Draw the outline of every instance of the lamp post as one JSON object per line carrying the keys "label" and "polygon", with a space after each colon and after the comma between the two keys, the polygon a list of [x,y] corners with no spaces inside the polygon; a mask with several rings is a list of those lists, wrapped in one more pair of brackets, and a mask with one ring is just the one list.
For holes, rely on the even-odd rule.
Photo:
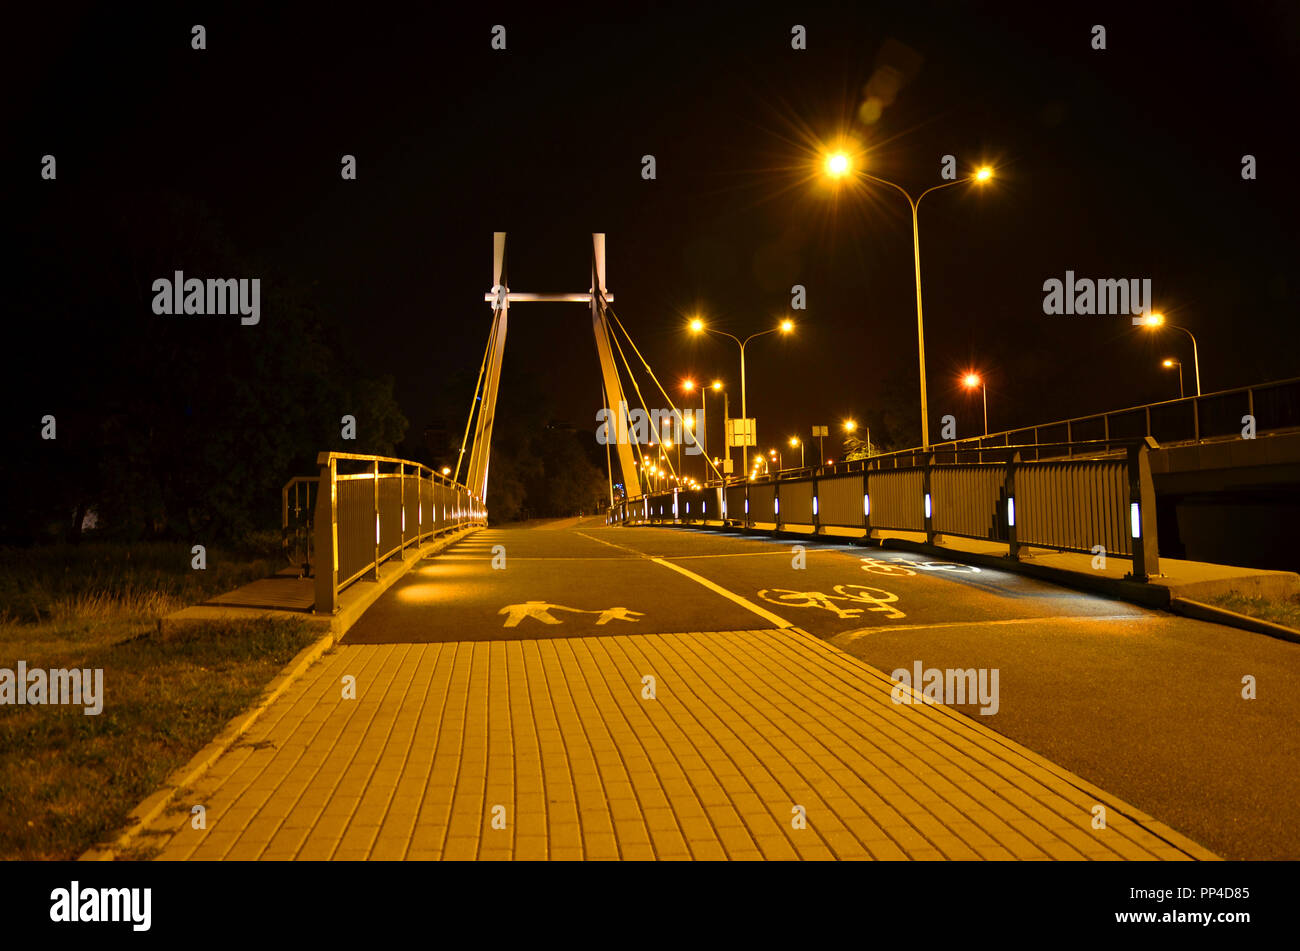
{"label": "lamp post", "polygon": [[720,380],[716,380],[708,387],[701,387],[701,419],[697,433],[700,437],[701,443],[701,448],[704,458],[704,467],[702,471],[706,482],[708,481],[707,423],[706,397],[709,387],[716,392],[722,390],[722,384]]}
{"label": "lamp post", "polygon": [[[891,187],[898,191],[908,200],[912,214],[912,220],[918,339],[918,350],[922,428],[922,448],[929,448],[928,425],[928,415],[920,263],[918,211],[920,201],[929,193],[944,188],[972,181],[982,184],[992,179],[993,171],[988,165],[980,167],[973,175],[940,184],[927,189],[914,199],[908,191],[897,184],[867,173],[861,173],[863,178]],[[825,166],[826,174],[833,180],[843,179],[852,172],[852,163],[847,153],[837,152],[826,157]]]}
{"label": "lamp post", "polygon": [[801,461],[800,468],[805,468],[804,443],[797,437],[790,437],[789,444],[793,449],[796,445],[800,450],[800,457]]}
{"label": "lamp post", "polygon": [[1180,400],[1185,397],[1183,381],[1182,364],[1180,361],[1170,358],[1168,358],[1162,361],[1162,367],[1169,368],[1176,366],[1178,370],[1178,375],[1180,395]]}
{"label": "lamp post", "polygon": [[987,393],[986,384],[978,374],[971,372],[963,376],[963,384],[968,388],[974,388],[978,386],[981,390],[982,394],[983,408],[984,435],[988,436],[987,399]]}
{"label": "lamp post", "polygon": [[[734,335],[727,332],[713,329],[706,326],[703,320],[697,317],[691,320],[689,328],[694,333],[706,332],[726,336],[737,342],[740,350],[740,362],[742,397],[742,418],[747,419],[745,360],[745,347],[749,342],[758,337],[766,334],[779,332],[787,334],[793,331],[794,327],[793,321],[787,318],[782,320],[777,327],[756,333],[751,335],[743,341]],[[748,442],[743,447],[742,455],[746,469],[748,465]]]}
{"label": "lamp post", "polygon": [[[846,433],[853,434],[857,428],[856,420],[848,419],[843,422],[842,427]],[[868,455],[869,453],[869,429],[868,431]],[[827,464],[831,464],[830,459]]]}
{"label": "lamp post", "polygon": [[1191,331],[1183,327],[1169,324],[1162,313],[1153,313],[1148,315],[1141,321],[1142,325],[1154,331],[1162,327],[1167,327],[1181,331],[1187,335],[1191,341],[1192,345],[1194,365],[1194,378],[1196,386],[1196,396],[1201,396],[1201,387],[1199,371],[1199,361],[1197,343],[1195,338]]}

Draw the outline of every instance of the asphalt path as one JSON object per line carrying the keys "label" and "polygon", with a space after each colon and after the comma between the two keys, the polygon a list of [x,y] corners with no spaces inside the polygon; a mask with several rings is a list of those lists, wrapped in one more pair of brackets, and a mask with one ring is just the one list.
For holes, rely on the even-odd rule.
{"label": "asphalt path", "polygon": [[[997,671],[996,713],[977,696],[953,707],[1135,805],[1227,858],[1300,859],[1300,694],[1300,645],[1130,605],[1006,572],[823,539],[798,541],[656,527],[610,528],[599,518],[482,530],[416,567],[386,592],[347,635],[346,643],[393,643],[742,630],[794,625],[890,674],[899,669],[968,669]],[[1243,677],[1255,679],[1256,700],[1243,699]]]}

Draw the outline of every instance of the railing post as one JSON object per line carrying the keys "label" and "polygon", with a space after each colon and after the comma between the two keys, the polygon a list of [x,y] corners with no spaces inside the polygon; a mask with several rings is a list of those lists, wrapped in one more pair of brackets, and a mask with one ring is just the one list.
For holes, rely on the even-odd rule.
{"label": "railing post", "polygon": [[814,470],[814,474],[811,481],[812,499],[812,513],[813,535],[821,535],[820,501],[819,500],[819,485],[816,473],[819,470]]}
{"label": "railing post", "polygon": [[782,517],[779,504],[780,496],[780,484],[779,480],[773,480],[773,500],[774,510],[773,514],[775,522],[775,530],[779,532],[782,526]]}
{"label": "railing post", "polygon": [[933,544],[935,537],[932,525],[933,519],[933,500],[931,494],[931,467],[934,461],[933,453],[923,456],[923,481],[922,485],[923,495],[923,518],[927,544]]}
{"label": "railing post", "polygon": [[[1198,396],[1192,400],[1193,409],[1194,439],[1200,441],[1199,409],[1200,401]],[[1249,411],[1253,417],[1253,395],[1252,391],[1248,390],[1248,399]]]}
{"label": "railing post", "polygon": [[1142,444],[1128,447],[1130,519],[1130,532],[1132,536],[1133,561],[1132,580],[1147,582],[1151,576],[1159,576],[1158,534],[1154,486],[1150,467],[1149,450],[1156,447],[1155,441],[1148,436]]}
{"label": "railing post", "polygon": [[869,470],[864,466],[862,474],[863,516],[864,520],[864,539],[870,539],[872,534],[870,511],[870,491]]}
{"label": "railing post", "polygon": [[404,462],[399,465],[400,504],[401,520],[400,524],[399,549],[403,556],[405,552],[406,532],[405,515],[406,517],[405,498],[405,464]]}
{"label": "railing post", "polygon": [[380,549],[379,491],[379,463],[377,459],[373,464],[373,509],[374,517],[373,521],[375,532],[373,562],[367,580],[378,581],[378,573]]}
{"label": "railing post", "polygon": [[417,547],[423,540],[423,473],[421,469],[417,467],[416,473],[417,477]]}
{"label": "railing post", "polygon": [[332,456],[328,456],[321,466],[314,526],[316,537],[316,557],[314,591],[314,611],[318,614],[332,614],[337,610],[338,578],[337,483],[336,479],[337,463]]}
{"label": "railing post", "polygon": [[1019,548],[1015,509],[1015,483],[1016,469],[1022,460],[1020,452],[1016,451],[1007,463],[1004,485],[1005,503],[1005,511],[1003,515],[1006,521],[1008,537],[1009,557],[1015,561],[1019,561]]}

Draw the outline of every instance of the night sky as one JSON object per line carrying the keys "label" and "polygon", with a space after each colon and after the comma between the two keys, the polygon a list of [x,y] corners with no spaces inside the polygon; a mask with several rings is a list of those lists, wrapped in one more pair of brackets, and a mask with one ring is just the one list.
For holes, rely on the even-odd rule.
{"label": "night sky", "polygon": [[[492,231],[508,231],[508,280],[512,291],[586,291],[591,231],[606,231],[613,307],[664,381],[720,376],[739,390],[736,346],[723,338],[694,339],[683,328],[694,313],[742,337],[793,315],[798,333],[759,339],[748,352],[749,407],[765,447],[816,424],[869,416],[892,387],[916,385],[916,335],[909,211],[903,197],[881,186],[833,193],[814,173],[819,145],[849,133],[865,147],[871,171],[915,192],[938,183],[941,156],[955,154],[962,174],[986,161],[998,171],[989,187],[953,186],[921,204],[921,242],[932,430],[951,411],[963,436],[979,429],[978,405],[956,383],[965,369],[986,373],[992,430],[1176,397],[1178,383],[1159,358],[1192,359],[1184,336],[1141,332],[1125,317],[1043,315],[1043,282],[1052,277],[1151,278],[1157,308],[1198,335],[1205,392],[1297,375],[1297,177],[1293,150],[1300,7],[1288,2],[1206,7],[1183,4],[904,4],[624,5],[482,4],[413,13],[372,4],[271,13],[206,4],[149,15],[115,6],[27,11],[7,26],[5,151],[9,222],[39,220],[52,189],[89,216],[106,195],[161,186],[206,202],[240,251],[267,265],[263,280],[308,284],[366,373],[393,373],[412,441],[437,420],[460,432],[472,392],[446,397],[447,379],[477,369],[489,327]],[[531,373],[545,381],[559,418],[594,430],[601,385],[586,307],[534,303],[512,309],[502,389]],[[879,55],[901,44],[920,64],[874,125],[854,119]],[[15,343],[6,370],[36,387],[54,384],[49,365]],[[40,155],[58,155],[58,183],[39,181]],[[340,156],[357,155],[358,180],[340,180]],[[807,287],[807,311],[790,313],[791,285]],[[807,50],[790,49],[791,25],[807,26]],[[192,24],[207,26],[207,50],[190,49]],[[489,48],[493,24],[507,26],[507,50]],[[1256,156],[1258,180],[1241,179],[1242,155]],[[642,155],[656,156],[657,180],[641,179]],[[1107,49],[1090,48],[1093,24],[1106,26]],[[28,315],[57,336],[58,315]],[[85,263],[66,260],[69,281]]]}

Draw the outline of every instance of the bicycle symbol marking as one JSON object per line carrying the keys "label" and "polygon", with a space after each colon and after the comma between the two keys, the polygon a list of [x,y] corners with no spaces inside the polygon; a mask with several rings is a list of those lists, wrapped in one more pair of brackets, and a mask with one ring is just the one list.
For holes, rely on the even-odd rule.
{"label": "bicycle symbol marking", "polygon": [[873,573],[896,576],[913,576],[917,573],[910,568],[898,563],[894,563],[875,558],[865,557],[861,559],[863,570]]}
{"label": "bicycle symbol marking", "polygon": [[[815,591],[802,592],[785,589],[763,589],[758,592],[759,598],[773,604],[786,607],[811,607],[829,611],[844,619],[858,618],[866,611],[883,613],[887,618],[895,619],[906,617],[905,613],[891,605],[899,599],[897,595],[882,589],[859,585],[845,584],[834,586],[832,594]],[[836,601],[873,606],[867,607],[840,607]]]}
{"label": "bicycle symbol marking", "polygon": [[960,563],[946,562],[889,562],[877,558],[865,557],[860,559],[863,563],[862,570],[873,573],[895,576],[913,576],[917,573],[914,569],[930,571],[945,571],[957,573],[980,573],[981,569],[977,566]]}

